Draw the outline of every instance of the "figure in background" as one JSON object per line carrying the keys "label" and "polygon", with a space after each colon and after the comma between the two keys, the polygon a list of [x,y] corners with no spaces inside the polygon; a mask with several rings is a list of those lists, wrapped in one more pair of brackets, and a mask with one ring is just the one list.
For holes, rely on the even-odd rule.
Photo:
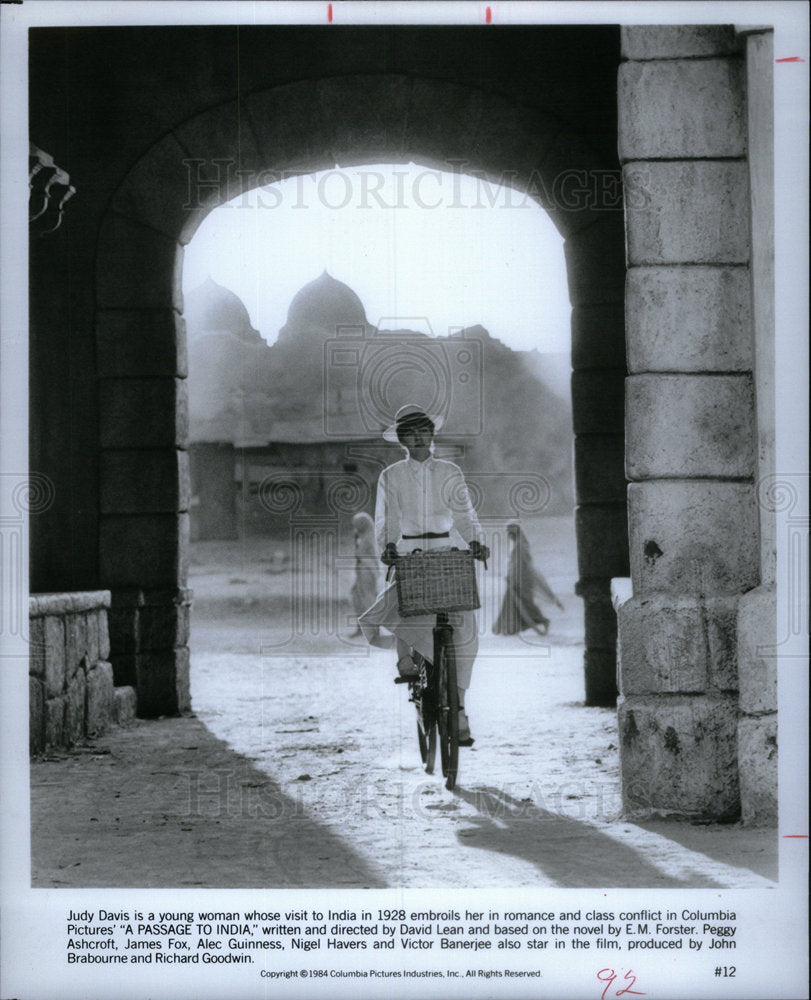
{"label": "figure in background", "polygon": [[507,526],[507,533],[512,545],[504,595],[499,615],[493,627],[493,633],[507,635],[516,634],[527,628],[532,628],[541,635],[547,635],[550,622],[534,602],[535,590],[563,611],[563,606],[543,576],[533,565],[527,538],[518,524],[512,523]]}
{"label": "figure in background", "polygon": [[[355,578],[351,588],[351,598],[354,612],[357,618],[375,602],[379,589],[380,566],[375,537],[374,523],[372,518],[368,513],[360,512],[353,515],[352,522],[355,544]],[[361,635],[359,624],[352,636]]]}

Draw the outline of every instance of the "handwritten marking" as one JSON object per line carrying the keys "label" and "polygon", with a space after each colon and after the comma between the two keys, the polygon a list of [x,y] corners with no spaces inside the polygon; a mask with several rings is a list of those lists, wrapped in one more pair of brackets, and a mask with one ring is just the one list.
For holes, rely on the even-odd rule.
{"label": "handwritten marking", "polygon": [[784,839],[808,839],[808,835],[783,835]]}
{"label": "handwritten marking", "polygon": [[333,17],[333,7],[332,3],[329,3],[327,9],[327,19],[329,23],[332,23]]}
{"label": "handwritten marking", "polygon": [[[606,994],[618,976],[613,969],[606,968],[601,970],[597,973],[598,980],[607,983],[601,995],[601,1000],[605,1000]],[[615,994],[616,997],[620,997],[626,994],[643,995],[647,995],[643,992],[632,989],[637,979],[630,968],[623,978],[626,982],[630,979],[629,985],[622,989],[618,989]],[[607,975],[602,974],[607,973]]]}
{"label": "handwritten marking", "polygon": [[799,57],[787,57],[781,58],[774,60],[778,63],[796,63],[805,62],[805,60]]}
{"label": "handwritten marking", "polygon": [[486,23],[489,24],[492,22],[492,11],[490,6],[486,7],[485,17]]}

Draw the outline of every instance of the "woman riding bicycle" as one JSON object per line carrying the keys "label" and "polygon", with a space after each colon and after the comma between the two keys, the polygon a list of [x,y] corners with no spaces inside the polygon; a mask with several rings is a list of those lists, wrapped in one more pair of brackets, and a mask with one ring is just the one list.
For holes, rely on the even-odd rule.
{"label": "woman riding bicycle", "polygon": [[[392,565],[398,557],[416,549],[429,550],[445,547],[469,547],[475,558],[485,561],[489,552],[461,470],[453,463],[432,457],[433,434],[441,425],[441,418],[430,417],[418,406],[409,403],[397,410],[394,423],[383,434],[386,440],[399,442],[408,454],[406,458],[385,468],[379,476],[375,517],[376,537],[384,564]],[[413,676],[419,671],[410,653],[413,649],[430,662],[433,656],[433,630],[436,618],[430,614],[404,618],[399,613],[395,584],[391,583],[368,610],[359,617],[359,626],[370,643],[376,645],[376,629],[383,627],[394,633],[397,641],[398,671],[402,677]],[[473,742],[464,706],[464,697],[471,680],[472,668],[478,649],[478,636],[474,612],[454,612],[447,617],[453,627],[459,697],[459,745],[470,746]]]}

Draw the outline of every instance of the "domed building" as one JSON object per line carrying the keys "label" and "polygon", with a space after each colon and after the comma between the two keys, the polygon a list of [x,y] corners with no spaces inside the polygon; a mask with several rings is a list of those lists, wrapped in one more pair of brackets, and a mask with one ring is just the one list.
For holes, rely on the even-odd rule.
{"label": "domed building", "polygon": [[[392,446],[384,443],[377,432],[356,421],[347,427],[335,418],[336,394],[331,391],[327,360],[328,342],[338,336],[361,338],[371,331],[362,302],[353,290],[325,272],[295,293],[277,341],[269,346],[252,324],[240,297],[210,279],[186,296],[185,309],[189,359],[189,449],[192,492],[191,539],[234,538],[241,530],[248,534],[267,534],[287,530],[291,515],[268,501],[269,484],[279,484],[282,494],[289,483],[302,498],[299,514],[329,514],[331,497],[355,494],[370,511],[379,467],[392,459]],[[343,521],[356,510],[337,511]],[[350,455],[350,448],[360,447],[364,456]]]}
{"label": "domed building", "polygon": [[252,327],[247,309],[241,299],[229,289],[217,283],[209,276],[204,283],[191,291],[184,296],[184,317],[189,342],[210,333],[227,333],[240,339],[257,344],[265,343],[260,333]]}
{"label": "domed building", "polygon": [[279,332],[278,343],[285,343],[301,336],[323,335],[336,336],[342,327],[356,327],[359,334],[369,328],[363,304],[355,292],[347,285],[335,279],[324,270],[321,275],[301,288],[292,299],[288,311],[286,323]]}

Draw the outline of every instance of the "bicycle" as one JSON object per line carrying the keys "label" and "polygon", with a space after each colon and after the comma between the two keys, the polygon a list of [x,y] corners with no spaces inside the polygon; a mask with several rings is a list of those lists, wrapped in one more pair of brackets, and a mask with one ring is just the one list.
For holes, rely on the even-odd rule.
{"label": "bicycle", "polygon": [[458,718],[459,708],[453,630],[446,613],[438,613],[434,633],[434,658],[433,663],[414,650],[411,655],[419,669],[419,674],[413,678],[406,677],[396,678],[395,683],[407,683],[409,687],[409,700],[416,706],[418,743],[422,762],[426,773],[434,773],[437,743],[439,743],[442,773],[448,790],[454,789],[458,770],[458,757],[459,743]]}
{"label": "bicycle", "polygon": [[414,677],[396,677],[395,683],[408,683],[409,699],[416,706],[418,743],[422,762],[426,773],[433,774],[437,743],[439,743],[442,772],[447,790],[454,790],[458,771],[459,729],[459,708],[453,628],[448,617],[451,611],[471,610],[480,607],[471,552],[452,549],[423,553],[419,550],[396,559],[395,568],[400,613],[407,617],[419,614],[436,613],[436,621],[433,631],[433,661],[429,661],[415,650],[411,655],[420,672]]}

